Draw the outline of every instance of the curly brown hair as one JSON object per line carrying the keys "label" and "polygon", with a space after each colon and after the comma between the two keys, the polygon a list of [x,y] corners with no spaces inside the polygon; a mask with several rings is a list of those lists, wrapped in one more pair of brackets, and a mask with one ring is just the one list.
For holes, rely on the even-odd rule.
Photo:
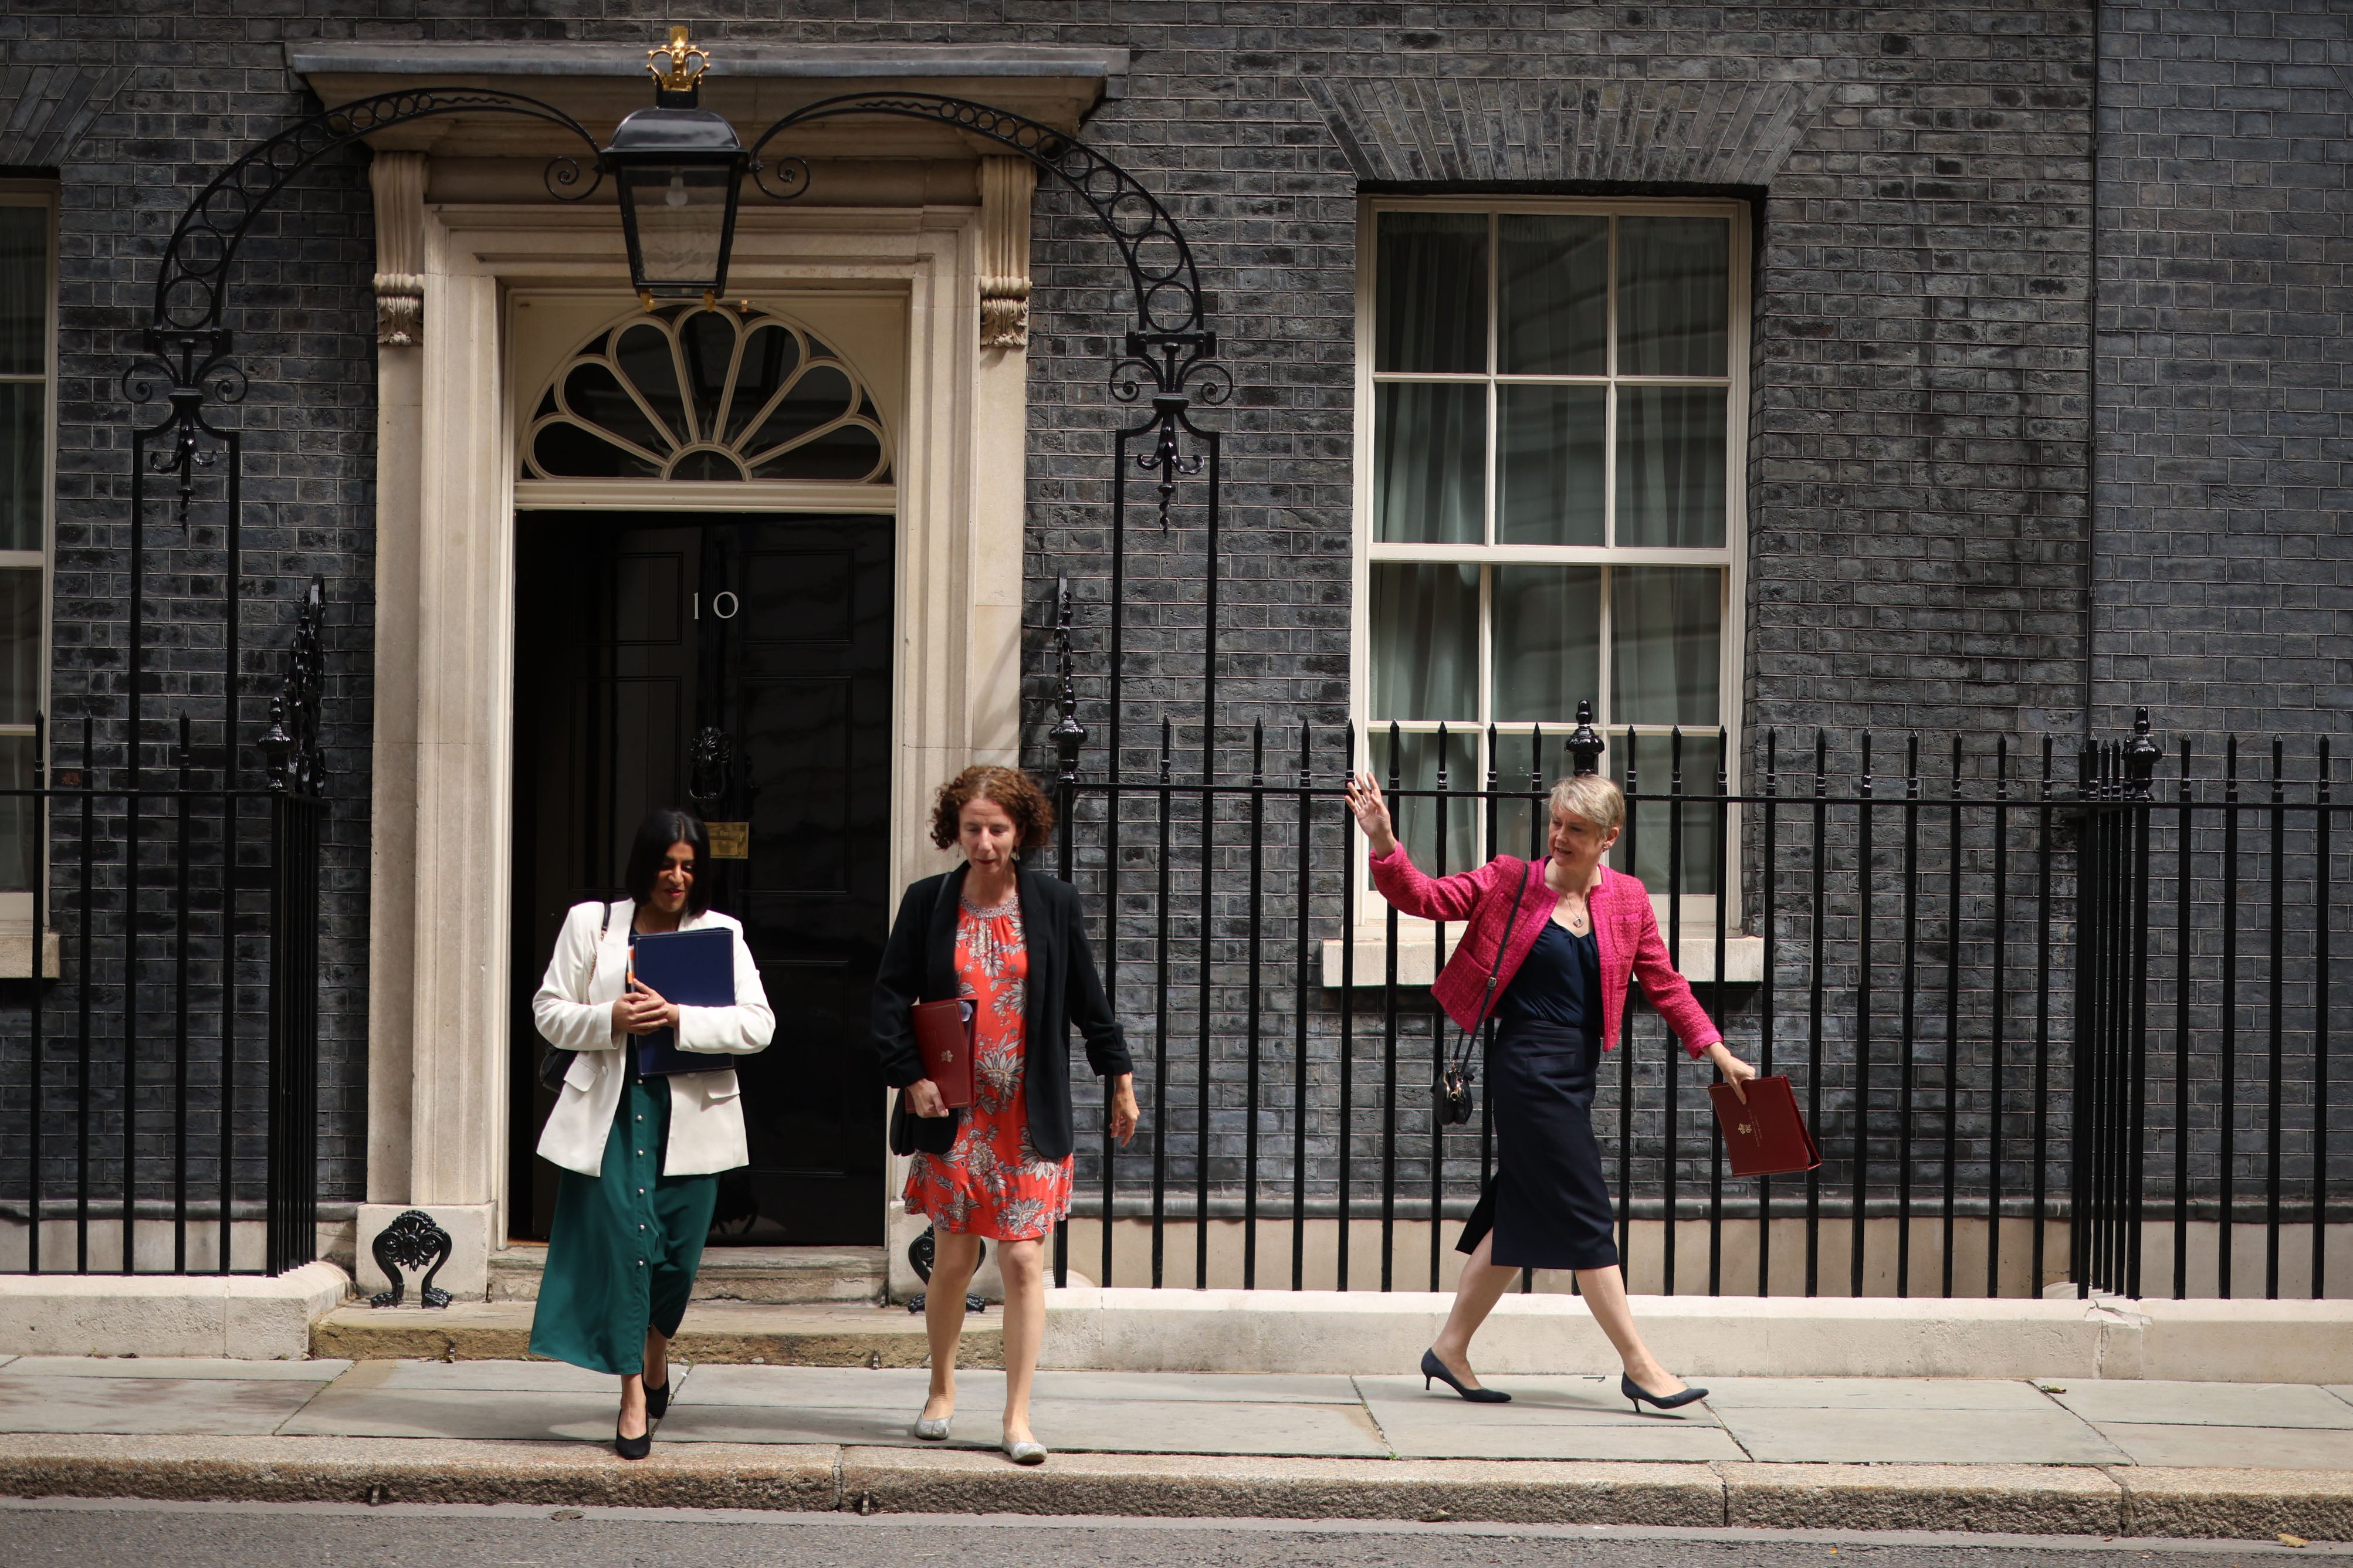
{"label": "curly brown hair", "polygon": [[1013,818],[1018,831],[1018,848],[1039,848],[1050,841],[1056,819],[1050,800],[1029,774],[1018,769],[995,765],[976,765],[967,768],[940,788],[935,799],[931,838],[937,847],[947,849],[958,841],[961,810],[973,799],[986,799],[996,803]]}

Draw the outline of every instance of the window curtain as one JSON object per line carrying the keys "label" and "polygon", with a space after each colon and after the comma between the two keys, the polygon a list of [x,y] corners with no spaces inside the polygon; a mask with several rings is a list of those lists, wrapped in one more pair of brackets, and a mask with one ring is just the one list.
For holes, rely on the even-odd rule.
{"label": "window curtain", "polygon": [[1719,218],[1627,217],[1620,220],[1619,259],[1620,374],[1626,375],[1716,376],[1727,374],[1729,222]]}
{"label": "window curtain", "polygon": [[1721,573],[1715,567],[1618,566],[1612,569],[1613,645],[1611,723],[1715,727],[1719,721]]}
{"label": "window curtain", "polygon": [[1479,626],[1479,567],[1472,565],[1376,563],[1371,569],[1371,632],[1373,649],[1372,719],[1375,722],[1439,721],[1476,724]]}

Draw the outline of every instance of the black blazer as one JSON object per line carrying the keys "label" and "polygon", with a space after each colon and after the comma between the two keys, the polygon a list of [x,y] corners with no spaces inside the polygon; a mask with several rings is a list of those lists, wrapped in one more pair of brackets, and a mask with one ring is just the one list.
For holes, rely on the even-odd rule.
{"label": "black blazer", "polygon": [[[1067,1042],[1072,1024],[1085,1036],[1088,1062],[1097,1076],[1110,1077],[1133,1071],[1131,1058],[1103,988],[1083,929],[1079,896],[1068,884],[1024,866],[1018,869],[1017,885],[1028,960],[1024,1016],[1027,1054],[1025,1078],[1031,1140],[1040,1157],[1056,1161],[1071,1153],[1075,1144]],[[967,868],[919,880],[906,890],[890,933],[873,988],[872,1037],[889,1085],[901,1089],[925,1077],[912,1029],[911,1006],[917,1001],[948,999],[959,994],[954,963],[960,893]]]}

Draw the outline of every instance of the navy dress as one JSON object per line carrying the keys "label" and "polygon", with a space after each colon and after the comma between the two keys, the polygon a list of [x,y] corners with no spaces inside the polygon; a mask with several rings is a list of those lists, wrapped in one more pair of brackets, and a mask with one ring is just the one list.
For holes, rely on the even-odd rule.
{"label": "navy dress", "polygon": [[1498,1142],[1498,1166],[1457,1243],[1468,1254],[1493,1230],[1492,1262],[1504,1267],[1577,1269],[1609,1268],[1620,1262],[1613,1234],[1614,1215],[1589,1116],[1600,1052],[1600,988],[1596,936],[1575,936],[1557,922],[1549,921],[1496,1006],[1497,1035],[1488,1056],[1487,1086]]}

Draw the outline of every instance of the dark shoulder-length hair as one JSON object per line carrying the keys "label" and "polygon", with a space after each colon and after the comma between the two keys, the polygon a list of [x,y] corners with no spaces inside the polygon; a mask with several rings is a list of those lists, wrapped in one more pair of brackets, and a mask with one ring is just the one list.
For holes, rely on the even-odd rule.
{"label": "dark shoulder-length hair", "polygon": [[638,904],[650,902],[656,879],[667,862],[670,846],[682,841],[693,847],[692,879],[687,895],[687,910],[700,913],[708,908],[708,871],[710,850],[707,828],[698,815],[683,808],[663,807],[649,813],[638,828],[626,865],[625,886],[628,896]]}

